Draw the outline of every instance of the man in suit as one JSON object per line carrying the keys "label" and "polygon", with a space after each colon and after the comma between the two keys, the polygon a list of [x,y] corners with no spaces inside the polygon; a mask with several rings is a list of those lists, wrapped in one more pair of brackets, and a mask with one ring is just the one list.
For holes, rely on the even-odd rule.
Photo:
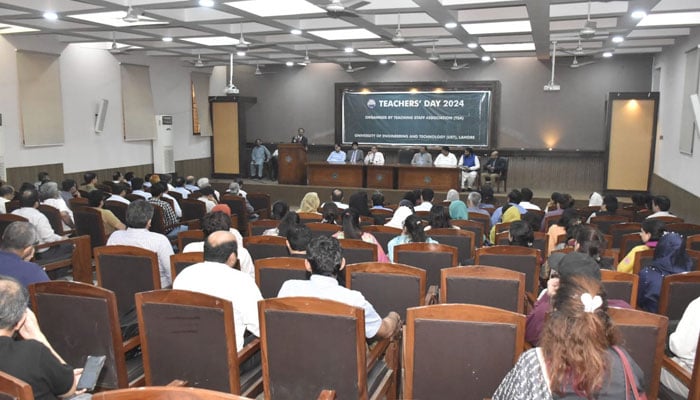
{"label": "man in suit", "polygon": [[414,154],[413,158],[411,162],[412,165],[425,166],[429,166],[433,164],[432,155],[428,151],[426,146],[421,146],[419,152]]}
{"label": "man in suit", "polygon": [[308,150],[308,140],[304,135],[305,131],[304,128],[298,128],[297,135],[292,138],[292,143],[301,143],[305,150]]}
{"label": "man in suit", "polygon": [[485,166],[485,171],[483,175],[486,181],[491,184],[493,183],[497,183],[500,178],[502,173],[506,171],[506,160],[499,157],[498,151],[494,150],[491,154]]}
{"label": "man in suit", "polygon": [[363,150],[359,149],[359,144],[355,140],[352,144],[352,149],[347,152],[346,157],[346,162],[352,164],[359,163],[363,163],[364,157]]}

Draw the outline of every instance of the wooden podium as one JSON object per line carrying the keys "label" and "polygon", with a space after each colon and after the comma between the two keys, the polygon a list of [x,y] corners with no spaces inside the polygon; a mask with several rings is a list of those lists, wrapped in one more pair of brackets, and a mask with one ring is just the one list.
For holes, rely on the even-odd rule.
{"label": "wooden podium", "polygon": [[306,185],[306,172],[307,154],[302,144],[278,144],[278,183],[283,184]]}

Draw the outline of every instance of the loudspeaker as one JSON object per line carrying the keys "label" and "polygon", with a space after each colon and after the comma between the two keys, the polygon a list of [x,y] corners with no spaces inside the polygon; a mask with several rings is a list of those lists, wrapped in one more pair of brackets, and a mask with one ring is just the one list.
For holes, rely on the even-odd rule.
{"label": "loudspeaker", "polygon": [[99,107],[96,116],[95,127],[94,129],[96,133],[101,133],[104,128],[105,120],[108,107],[108,103],[109,103],[107,99],[102,99],[99,103]]}

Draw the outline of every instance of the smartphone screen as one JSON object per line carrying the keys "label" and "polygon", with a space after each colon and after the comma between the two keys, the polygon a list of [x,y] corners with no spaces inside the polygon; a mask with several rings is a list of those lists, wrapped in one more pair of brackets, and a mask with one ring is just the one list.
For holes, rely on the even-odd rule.
{"label": "smartphone screen", "polygon": [[77,386],[77,390],[85,389],[88,391],[92,391],[96,384],[99,377],[101,371],[105,362],[106,356],[93,356],[88,356],[84,367],[83,372],[78,382]]}

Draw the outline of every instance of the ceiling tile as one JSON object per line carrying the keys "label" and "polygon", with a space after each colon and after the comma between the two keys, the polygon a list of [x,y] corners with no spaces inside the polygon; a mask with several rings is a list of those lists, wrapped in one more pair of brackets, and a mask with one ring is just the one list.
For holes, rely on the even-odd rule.
{"label": "ceiling tile", "polygon": [[629,33],[627,38],[648,37],[661,37],[684,36],[688,36],[690,33],[690,28],[666,28],[656,29],[649,28],[645,29],[636,29]]}
{"label": "ceiling tile", "polygon": [[[575,3],[568,3],[554,4],[550,5],[550,17],[555,18],[577,16],[584,16],[588,15],[588,2],[579,2]],[[591,2],[590,13],[592,15],[624,14],[629,10],[629,5],[627,1],[617,1],[597,2]]]}

